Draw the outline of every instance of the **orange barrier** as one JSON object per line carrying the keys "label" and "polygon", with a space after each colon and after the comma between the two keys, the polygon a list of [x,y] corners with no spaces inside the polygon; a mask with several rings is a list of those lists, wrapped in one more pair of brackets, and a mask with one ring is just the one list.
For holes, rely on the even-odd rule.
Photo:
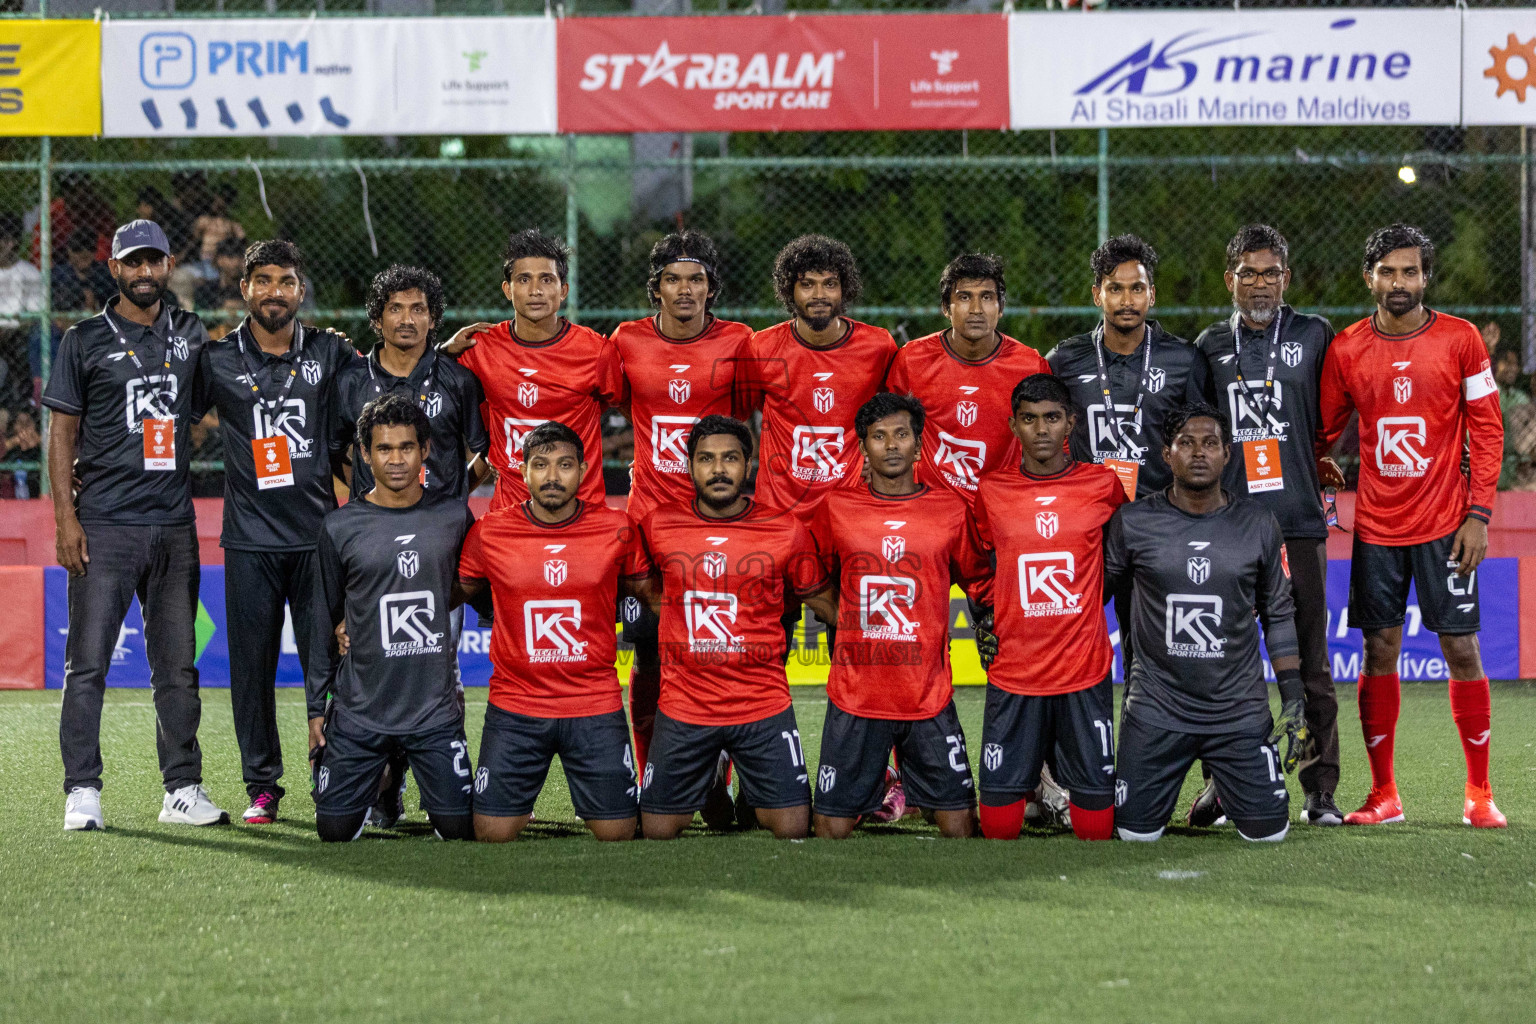
{"label": "orange barrier", "polygon": [[0,591],[6,595],[7,614],[0,617],[0,649],[5,651],[5,658],[0,660],[0,689],[42,689],[44,685],[44,571],[40,566],[23,565],[19,566],[0,566]]}

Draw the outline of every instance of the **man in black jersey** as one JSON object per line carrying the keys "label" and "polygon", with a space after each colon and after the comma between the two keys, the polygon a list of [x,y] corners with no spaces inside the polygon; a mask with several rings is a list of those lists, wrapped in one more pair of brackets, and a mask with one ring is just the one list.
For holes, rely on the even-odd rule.
{"label": "man in black jersey", "polygon": [[[366,405],[358,422],[358,438],[377,486],[324,518],[319,538],[314,641],[306,682],[317,830],[324,841],[347,841],[360,835],[376,794],[380,772],[391,753],[403,753],[417,779],[423,805],[438,835],[446,839],[472,839],[471,767],[447,614],[461,595],[455,590],[461,546],[473,519],[464,502],[423,489],[420,471],[430,452],[430,422],[416,404],[399,395],[386,395]],[[334,630],[345,622],[349,648],[339,655]]]}
{"label": "man in black jersey", "polygon": [[287,605],[301,664],[308,663],[311,639],[315,546],[322,518],[336,506],[327,440],[335,382],[342,369],[360,358],[344,336],[301,323],[296,317],[305,293],[303,256],[295,244],[282,239],[254,242],[246,251],[241,290],[249,313],[234,332],[204,348],[198,372],[220,419],[224,444],[225,488],[221,545],[224,549],[231,706],[250,804],[242,816],[248,824],[271,824],[278,816],[283,764],[276,717],[275,682]]}
{"label": "man in black jersey", "polygon": [[[1281,531],[1273,515],[1255,501],[1224,492],[1220,482],[1229,455],[1230,433],[1224,412],[1198,402],[1178,410],[1166,420],[1164,457],[1174,477],[1169,490],[1121,507],[1111,519],[1105,547],[1105,586],[1110,593],[1131,591],[1132,658],[1120,734],[1116,789],[1116,829],[1121,839],[1147,841],[1159,839],[1174,809],[1185,775],[1197,758],[1209,765],[1223,808],[1246,840],[1283,840],[1289,828],[1289,801],[1282,770],[1293,766],[1304,738],[1303,697],[1289,577]],[[1260,653],[1257,619],[1261,621],[1284,706],[1278,722],[1272,719]],[[1283,763],[1275,743],[1285,736],[1288,752]]]}
{"label": "man in black jersey", "polygon": [[[1225,280],[1235,307],[1230,317],[1206,328],[1195,341],[1208,360],[1220,407],[1231,417],[1234,444],[1222,483],[1228,494],[1251,497],[1272,512],[1280,523],[1292,576],[1309,742],[1297,776],[1306,795],[1301,822],[1332,827],[1344,823],[1333,796],[1339,777],[1337,701],[1328,660],[1326,582],[1328,528],[1319,494],[1321,487],[1342,487],[1342,475],[1331,459],[1315,460],[1311,442],[1319,423],[1319,390],[1324,359],[1335,332],[1324,317],[1299,313],[1283,302],[1291,277],[1288,244],[1278,230],[1265,224],[1244,226],[1227,245]],[[1211,785],[1190,811],[1191,824],[1210,824],[1220,816],[1220,804]]]}

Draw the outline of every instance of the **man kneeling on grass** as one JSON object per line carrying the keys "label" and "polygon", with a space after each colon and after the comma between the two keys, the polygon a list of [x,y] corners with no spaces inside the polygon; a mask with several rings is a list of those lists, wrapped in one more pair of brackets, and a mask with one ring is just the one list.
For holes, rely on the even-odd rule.
{"label": "man kneeling on grass", "polygon": [[[462,598],[456,587],[461,546],[474,518],[460,499],[422,487],[422,466],[430,448],[430,421],[414,401],[392,393],[366,404],[357,424],[359,449],[371,468],[374,488],[324,517],[319,540],[315,609],[319,617],[306,684],[317,828],[322,841],[348,841],[359,836],[377,792],[379,775],[391,753],[403,753],[416,777],[424,807],[438,835],[445,839],[472,839],[470,759],[464,729],[464,707],[457,680],[448,613]],[[346,650],[338,646],[337,626],[346,623]]]}

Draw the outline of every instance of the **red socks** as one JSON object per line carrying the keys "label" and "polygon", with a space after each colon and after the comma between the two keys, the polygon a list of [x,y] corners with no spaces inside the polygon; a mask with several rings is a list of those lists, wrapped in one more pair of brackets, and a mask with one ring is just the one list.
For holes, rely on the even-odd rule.
{"label": "red socks", "polygon": [[1394,787],[1393,760],[1395,729],[1400,709],[1400,683],[1398,673],[1375,676],[1360,675],[1358,685],[1359,714],[1371,769],[1373,790],[1384,790]]}
{"label": "red socks", "polygon": [[1008,840],[1017,839],[1020,835],[1025,815],[1026,800],[1021,800],[1002,806],[991,806],[984,804],[979,805],[979,821],[983,836],[989,839]]}
{"label": "red socks", "polygon": [[1449,680],[1449,696],[1452,714],[1460,736],[1468,771],[1468,787],[1485,790],[1489,789],[1489,760],[1491,705],[1489,682],[1487,677],[1475,680]]}
{"label": "red socks", "polygon": [[1110,840],[1113,834],[1114,810],[1113,806],[1097,810],[1086,810],[1072,803],[1070,809],[1072,831],[1078,839],[1088,841]]}

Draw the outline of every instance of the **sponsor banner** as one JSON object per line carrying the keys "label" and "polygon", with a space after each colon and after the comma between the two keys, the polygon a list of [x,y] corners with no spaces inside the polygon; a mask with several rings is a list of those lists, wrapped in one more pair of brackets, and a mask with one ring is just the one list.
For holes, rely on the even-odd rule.
{"label": "sponsor banner", "polygon": [[1010,16],[1011,127],[1018,129],[1226,125],[1453,124],[1460,120],[1459,91],[1453,86],[1460,66],[1460,12],[1450,7],[1439,9],[1156,12],[1035,13]]}
{"label": "sponsor banner", "polygon": [[1462,43],[1462,77],[1461,90],[1463,123],[1470,125],[1536,124],[1536,10],[1511,8],[1469,10],[1464,12]]}
{"label": "sponsor banner", "polygon": [[552,133],[555,129],[555,26],[552,18],[511,17],[423,19],[218,19],[109,21],[100,28],[104,134],[125,137],[311,135]]}
{"label": "sponsor banner", "polygon": [[[1486,560],[1477,571],[1478,591],[1492,596],[1482,604],[1481,651],[1488,674],[1495,679],[1520,679],[1521,619],[1518,592],[1519,558]],[[202,686],[228,686],[229,660],[225,631],[224,566],[203,566],[196,630],[198,667]],[[1363,644],[1360,632],[1348,626],[1346,612],[1350,562],[1330,561],[1327,585],[1330,663],[1335,680],[1354,682],[1362,664]],[[1399,673],[1405,681],[1445,681],[1450,677],[1436,636],[1424,627],[1415,590],[1410,592]],[[67,571],[57,566],[44,569],[46,682],[49,689],[61,686],[68,621]],[[109,686],[149,687],[149,671],[145,655],[142,614],[136,598],[119,634],[108,679]],[[956,685],[984,684],[964,597],[957,588],[952,590],[950,606],[951,659]],[[478,627],[474,611],[467,610],[458,648],[462,679],[466,686],[486,686],[491,673],[489,658],[491,629]],[[825,632],[814,626],[808,637],[800,630],[786,666],[791,684],[825,684],[828,672]],[[282,687],[303,685],[291,621],[284,624],[277,680]],[[628,680],[632,649],[621,643],[618,668],[620,680]],[[1114,646],[1120,652],[1120,632],[1110,604],[1105,609]],[[1115,658],[1115,682],[1124,681],[1119,657]],[[1266,674],[1274,678],[1266,660]]]}
{"label": "sponsor banner", "polygon": [[101,134],[101,92],[89,84],[100,80],[100,34],[93,21],[39,21],[7,20],[0,23],[0,136],[85,136]]}
{"label": "sponsor banner", "polygon": [[581,133],[680,131],[787,131],[1003,128],[1008,122],[1007,68],[1008,42],[998,15],[890,15],[836,16],[648,18],[569,18],[559,28],[559,87],[560,131]]}

